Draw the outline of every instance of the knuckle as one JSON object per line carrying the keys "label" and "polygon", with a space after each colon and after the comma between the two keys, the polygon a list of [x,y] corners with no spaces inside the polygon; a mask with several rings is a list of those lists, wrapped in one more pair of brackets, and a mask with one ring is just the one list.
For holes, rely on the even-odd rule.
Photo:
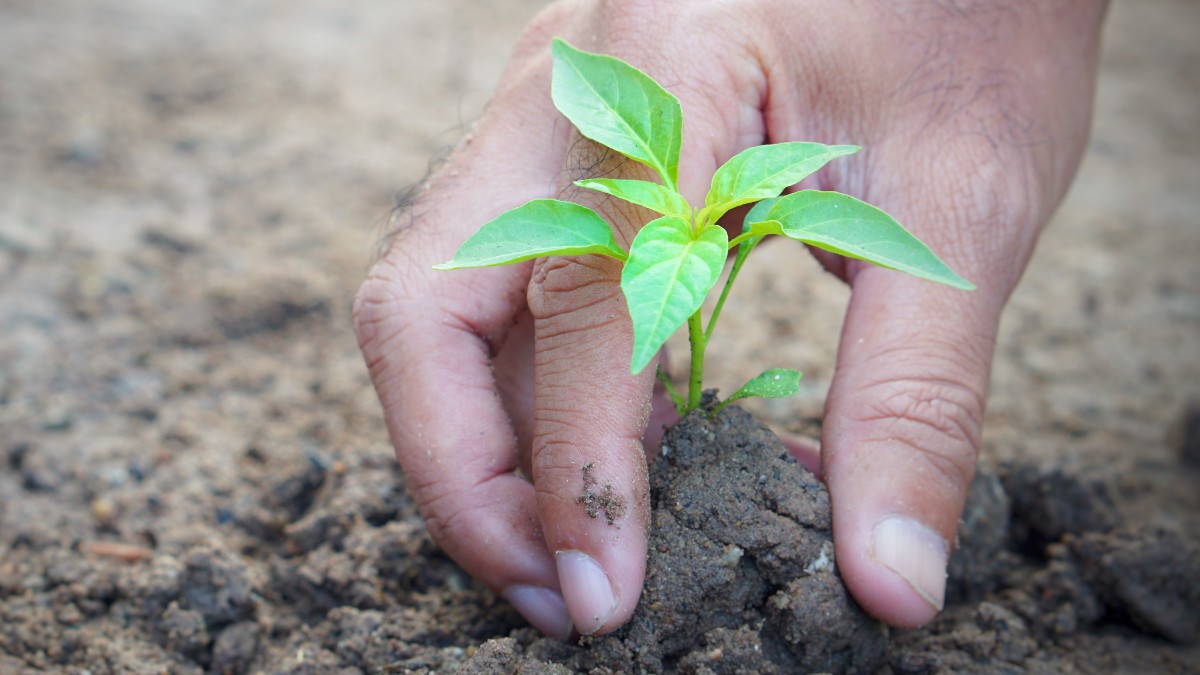
{"label": "knuckle", "polygon": [[890,422],[918,431],[923,435],[944,438],[972,446],[977,445],[981,423],[983,404],[980,396],[967,386],[955,381],[934,376],[911,376],[900,379],[883,380],[863,393],[872,397],[865,422]]}
{"label": "knuckle", "polygon": [[952,151],[941,156],[937,173],[947,177],[947,190],[953,215],[961,222],[986,229],[1015,228],[1031,218],[1030,208],[1038,202],[1034,182],[1024,179],[1032,174],[1024,156],[1009,156],[989,143],[978,139],[962,139],[952,143]]}
{"label": "knuckle", "polygon": [[463,510],[446,504],[448,495],[443,495],[423,502],[418,501],[419,506],[418,510],[432,539],[441,546],[449,549],[453,548],[453,543],[461,537],[464,522],[471,520],[469,514]]}
{"label": "knuckle", "polygon": [[863,395],[871,399],[859,421],[873,427],[872,435],[879,439],[907,446],[924,463],[953,483],[966,486],[972,477],[979,445],[984,404],[982,396],[969,386],[956,379],[929,375],[923,375],[882,380],[864,390]]}
{"label": "knuckle", "polygon": [[620,263],[597,255],[580,258],[568,258],[556,257],[540,259],[535,262],[528,292],[528,306],[535,319],[543,320],[573,316],[577,317],[582,313],[591,315],[586,322],[610,323],[618,317],[623,298],[619,285]]}
{"label": "knuckle", "polygon": [[1043,214],[1044,202],[1042,172],[1032,165],[1030,158],[1006,148],[999,148],[983,138],[956,137],[945,140],[926,161],[927,175],[932,177],[926,184],[924,200],[945,225],[925,234],[951,258],[989,277],[1015,282],[1032,252]]}
{"label": "knuckle", "polygon": [[412,275],[405,274],[389,255],[375,264],[355,295],[352,312],[353,327],[361,349],[366,351],[378,341],[387,338],[381,332],[380,327],[402,312],[404,298],[410,297],[417,292]]}
{"label": "knuckle", "polygon": [[441,479],[415,480],[411,474],[406,474],[407,487],[432,538],[443,547],[454,548],[454,542],[470,541],[476,523],[486,520],[482,512],[487,506],[471,499],[471,491]]}
{"label": "knuckle", "polygon": [[360,348],[366,348],[375,338],[377,328],[385,319],[388,314],[387,308],[390,304],[389,294],[387,284],[375,276],[371,276],[361,284],[354,298],[352,313],[352,320],[354,329]]}

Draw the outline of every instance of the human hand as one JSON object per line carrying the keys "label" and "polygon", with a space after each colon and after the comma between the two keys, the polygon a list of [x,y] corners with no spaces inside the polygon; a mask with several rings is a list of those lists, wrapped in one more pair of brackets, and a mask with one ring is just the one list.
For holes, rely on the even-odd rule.
{"label": "human hand", "polygon": [[[652,367],[632,379],[627,373],[631,338],[617,267],[604,258],[550,259],[513,267],[449,274],[431,271],[486,219],[531,199],[556,196],[574,178],[612,171],[639,178],[638,169],[580,140],[549,102],[549,38],[556,34],[587,50],[615,54],[647,72],[680,98],[686,121],[679,188],[694,203],[701,202],[713,170],[736,152],[759,143],[802,140],[863,145],[863,154],[840,160],[816,178],[820,187],[848,192],[890,211],[980,289],[969,295],[855,262],[819,256],[854,287],[825,418],[822,463],[832,493],[838,565],[852,592],[867,611],[897,626],[924,623],[941,607],[946,558],[974,466],[988,372],[999,313],[1030,254],[1036,234],[1062,196],[1086,138],[1102,2],[976,3],[967,11],[932,2],[872,3],[848,9],[845,2],[586,2],[557,4],[542,14],[523,38],[480,125],[415,198],[408,226],[396,235],[358,294],[354,322],[407,482],[434,539],[459,563],[549,635],[607,632],[624,622],[635,608],[643,581],[648,495],[641,439],[651,413]],[[588,517],[577,500],[585,464],[626,506],[614,523]],[[647,214],[605,200],[596,204],[626,246]]]}

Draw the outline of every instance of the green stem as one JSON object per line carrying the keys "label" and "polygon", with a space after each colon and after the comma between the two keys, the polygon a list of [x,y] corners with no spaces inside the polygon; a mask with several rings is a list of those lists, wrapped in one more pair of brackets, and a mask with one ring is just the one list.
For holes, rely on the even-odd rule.
{"label": "green stem", "polygon": [[743,242],[756,236],[760,236],[752,232],[745,232],[729,241],[728,246],[731,250],[735,246],[739,245]]}
{"label": "green stem", "polygon": [[710,420],[717,417],[722,410],[730,404],[737,400],[731,397],[722,401],[714,407],[709,415]]}
{"label": "green stem", "polygon": [[689,378],[688,401],[687,410],[692,411],[700,406],[702,391],[702,381],[707,340],[702,324],[701,311],[697,310],[688,320],[689,335],[691,348],[691,361]]}
{"label": "green stem", "polygon": [[678,391],[667,375],[661,363],[660,363],[657,369],[656,376],[659,382],[663,387],[677,411],[681,418],[687,411],[687,403]]}
{"label": "green stem", "polygon": [[761,236],[749,238],[740,244],[736,257],[709,322],[705,332],[705,343],[710,338],[734,282],[741,268],[752,249],[762,240]]}

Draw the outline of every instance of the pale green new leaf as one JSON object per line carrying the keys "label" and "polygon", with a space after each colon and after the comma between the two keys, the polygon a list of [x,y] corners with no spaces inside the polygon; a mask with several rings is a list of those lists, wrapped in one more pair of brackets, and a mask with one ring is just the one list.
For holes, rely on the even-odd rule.
{"label": "pale green new leaf", "polygon": [[742,260],[766,235],[782,235],[782,225],[778,222],[769,220],[767,215],[779,198],[775,197],[760,201],[752,207],[743,220],[743,234],[730,241],[730,247],[738,245],[738,258]]}
{"label": "pale green new leaf", "polygon": [[768,220],[768,215],[770,211],[779,200],[779,197],[772,198],[764,199],[755,204],[746,215],[743,222],[744,226],[744,231],[751,231],[752,224]]}
{"label": "pale green new leaf", "polygon": [[628,179],[585,179],[575,182],[578,186],[611,195],[654,211],[662,215],[673,215],[690,220],[691,209],[686,200],[676,191],[654,182]]}
{"label": "pale green new leaf", "polygon": [[629,258],[623,270],[621,284],[631,314],[634,336],[631,372],[637,374],[651,361],[671,334],[699,309],[705,297],[718,279],[726,257],[728,240],[724,228],[718,227],[705,228],[695,239],[688,221],[672,216],[666,216],[650,222],[641,229],[631,244]]}
{"label": "pale green new leaf", "polygon": [[616,243],[609,226],[598,214],[583,206],[569,202],[539,198],[504,213],[485,224],[461,246],[450,261],[435,266],[434,269],[444,270],[509,264],[545,256],[576,256],[590,254],[600,254],[623,260],[628,256]]}
{"label": "pale green new leaf", "polygon": [[792,369],[772,369],[764,372],[752,379],[726,400],[730,402],[748,397],[777,398],[791,396],[799,392],[799,383],[802,376],[800,372]]}
{"label": "pale green new leaf", "polygon": [[775,207],[775,203],[780,201],[781,197],[773,197],[759,202],[752,207],[742,222],[742,232],[755,234],[759,240],[769,234],[784,234],[784,227],[777,221],[770,220],[767,214]]}
{"label": "pale green new leaf", "polygon": [[752,223],[748,225],[747,231],[759,237],[770,235],[782,235],[786,236],[781,223],[774,220],[765,220]]}
{"label": "pale green new leaf", "polygon": [[830,146],[818,143],[788,142],[748,148],[732,158],[717,170],[713,177],[705,205],[713,210],[712,219],[715,220],[731,209],[746,203],[779,196],[785,189],[801,181],[835,158],[859,152],[858,146]]}
{"label": "pale green new leaf", "polygon": [[923,243],[882,210],[841,193],[806,190],[783,197],[768,212],[766,220],[779,221],[786,236],[844,256],[866,260],[881,266],[965,290],[974,290],[974,286],[955,273]]}
{"label": "pale green new leaf", "polygon": [[674,189],[677,185],[679,155],[682,138],[683,115],[678,100],[645,74],[618,58],[581,51],[556,38],[553,42],[552,98],[556,108],[574,124],[582,135],[655,169],[667,187]]}

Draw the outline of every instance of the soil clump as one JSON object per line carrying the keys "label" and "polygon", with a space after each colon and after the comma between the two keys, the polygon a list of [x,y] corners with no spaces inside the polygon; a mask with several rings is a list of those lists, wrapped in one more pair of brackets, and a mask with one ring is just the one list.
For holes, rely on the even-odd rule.
{"label": "soil clump", "polygon": [[973,482],[950,566],[947,609],[930,626],[914,630],[891,630],[864,614],[848,594],[837,573],[831,536],[829,499],[825,487],[791,457],[777,438],[742,409],[732,405],[713,420],[695,412],[663,436],[663,455],[650,466],[652,511],[646,587],[631,622],[615,633],[570,645],[542,639],[526,644],[513,637],[487,641],[461,672],[712,673],[935,673],[1054,672],[1081,659],[1073,652],[1084,644],[1102,647],[1089,662],[1103,672],[1145,657],[1143,642],[1113,648],[1139,631],[1192,647],[1161,656],[1162,672],[1199,673],[1200,545],[1178,532],[1157,528],[1123,528],[1117,505],[1117,473],[1078,476],[1023,464],[1002,476],[983,468]]}

